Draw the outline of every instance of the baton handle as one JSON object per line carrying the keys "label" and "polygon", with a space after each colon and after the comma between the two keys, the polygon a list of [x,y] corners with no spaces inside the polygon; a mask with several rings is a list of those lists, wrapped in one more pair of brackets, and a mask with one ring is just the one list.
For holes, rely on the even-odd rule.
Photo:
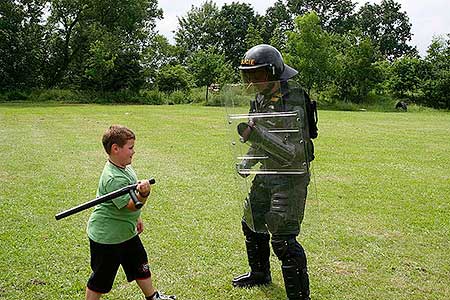
{"label": "baton handle", "polygon": [[[142,207],[144,204],[143,203],[139,201],[134,190],[129,190],[129,193],[130,197],[134,203],[135,208],[138,209],[142,208]],[[155,183],[155,179],[153,178],[151,178],[148,180],[150,184],[154,184]],[[137,188],[137,185],[136,186]]]}
{"label": "baton handle", "polygon": [[[137,199],[135,192],[138,184],[133,184],[128,186],[127,186],[94,199],[59,213],[55,215],[55,220],[59,220],[92,207],[105,202],[126,194],[129,193],[130,197],[134,203],[136,208],[139,209],[144,205]],[[148,180],[150,184],[154,184],[156,182],[154,178],[151,178]]]}
{"label": "baton handle", "polygon": [[136,195],[135,191],[131,190],[129,192],[130,197],[134,203],[134,205],[136,209],[140,209],[143,205],[143,203],[139,201],[139,200]]}

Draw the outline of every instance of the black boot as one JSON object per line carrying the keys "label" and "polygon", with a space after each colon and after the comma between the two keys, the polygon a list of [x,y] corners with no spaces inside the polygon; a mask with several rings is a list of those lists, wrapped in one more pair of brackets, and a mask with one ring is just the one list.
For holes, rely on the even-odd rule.
{"label": "black boot", "polygon": [[282,264],[282,272],[285,285],[286,295],[287,293],[288,300],[310,300],[309,279],[306,267],[302,269],[299,269],[296,263],[290,260],[287,262]]}
{"label": "black boot", "polygon": [[310,300],[309,279],[307,271],[307,262],[306,255],[303,248],[296,240],[294,235],[288,235],[284,236],[272,236],[272,245],[275,253],[282,262],[282,272],[285,285],[285,288],[288,300]]}
{"label": "black boot", "polygon": [[251,270],[250,272],[235,277],[232,281],[232,285],[235,287],[249,287],[268,284],[271,283],[270,264],[269,260],[270,254],[270,248],[269,243],[270,237],[268,234],[256,233],[250,230],[247,225],[243,222],[243,230],[246,237],[246,247],[248,260]]}
{"label": "black boot", "polygon": [[271,283],[271,278],[270,271],[268,272],[258,272],[250,271],[250,272],[240,275],[236,277],[232,280],[232,283],[234,287],[250,287],[269,284]]}

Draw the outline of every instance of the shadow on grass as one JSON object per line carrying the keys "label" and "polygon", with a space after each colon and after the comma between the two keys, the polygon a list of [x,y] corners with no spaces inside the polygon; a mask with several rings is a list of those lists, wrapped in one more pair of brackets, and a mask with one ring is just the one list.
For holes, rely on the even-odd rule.
{"label": "shadow on grass", "polygon": [[286,295],[286,293],[284,287],[272,282],[271,284],[265,286],[255,287],[258,289],[263,292],[266,296],[267,299],[285,299]]}

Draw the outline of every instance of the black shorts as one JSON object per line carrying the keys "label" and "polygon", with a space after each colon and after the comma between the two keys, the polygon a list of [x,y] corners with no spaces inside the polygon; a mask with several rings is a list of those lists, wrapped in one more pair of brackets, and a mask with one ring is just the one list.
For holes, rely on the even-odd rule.
{"label": "black shorts", "polygon": [[111,289],[120,264],[122,265],[128,281],[130,282],[136,279],[145,279],[150,277],[151,275],[146,252],[138,235],[129,240],[119,244],[100,244],[95,242],[90,239],[91,267],[93,272],[88,280],[87,287],[91,290],[100,293],[108,293]]}

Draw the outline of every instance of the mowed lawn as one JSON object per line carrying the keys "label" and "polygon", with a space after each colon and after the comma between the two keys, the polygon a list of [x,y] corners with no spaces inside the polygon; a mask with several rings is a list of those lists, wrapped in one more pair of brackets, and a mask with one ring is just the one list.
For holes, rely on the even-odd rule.
{"label": "mowed lawn", "polygon": [[[271,256],[273,283],[266,287],[250,289],[233,289],[230,283],[232,277],[248,270],[243,236],[240,229],[241,207],[247,183],[234,175],[224,109],[198,106],[132,106],[0,104],[1,163],[0,177],[0,299],[83,299],[85,284],[90,274],[88,241],[84,230],[91,210],[58,221],[53,218],[56,213],[93,198],[106,157],[101,145],[101,135],[113,123],[123,124],[134,130],[137,136],[134,164],[140,178],[155,177],[156,181],[150,203],[142,212],[146,228],[141,237],[147,249],[156,286],[163,291],[176,294],[180,300],[217,299],[280,300],[285,298],[280,266],[275,256]],[[313,300],[331,299],[416,300],[431,299],[444,300],[450,297],[450,112],[399,113],[319,111],[319,137],[316,141],[316,158],[305,218],[300,239],[307,251]],[[143,299],[136,285],[127,283],[123,271],[119,270],[113,290],[104,299]]]}

